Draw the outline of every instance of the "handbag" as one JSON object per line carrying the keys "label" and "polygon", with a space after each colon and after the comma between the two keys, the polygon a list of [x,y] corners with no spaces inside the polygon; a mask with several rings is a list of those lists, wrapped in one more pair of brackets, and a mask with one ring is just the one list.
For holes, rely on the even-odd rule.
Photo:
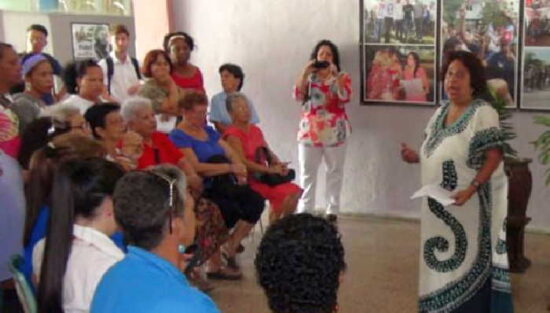
{"label": "handbag", "polygon": [[[270,186],[275,186],[281,184],[290,182],[294,180],[296,175],[294,169],[289,169],[286,175],[267,173],[254,172],[253,177],[258,181],[262,183],[266,184]],[[258,147],[255,152],[255,162],[269,167],[273,164],[272,155],[267,147]]]}

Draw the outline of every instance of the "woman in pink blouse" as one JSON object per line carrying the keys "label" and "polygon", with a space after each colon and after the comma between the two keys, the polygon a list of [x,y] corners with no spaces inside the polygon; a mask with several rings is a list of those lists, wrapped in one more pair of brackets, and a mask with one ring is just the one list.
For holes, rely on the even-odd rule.
{"label": "woman in pink blouse", "polygon": [[[251,114],[250,105],[245,95],[239,92],[228,95],[226,102],[226,108],[232,119],[232,124],[227,127],[224,133],[224,138],[233,149],[241,160],[246,165],[248,173],[251,173],[248,180],[251,189],[258,193],[263,197],[269,200],[271,207],[270,216],[270,223],[294,212],[302,192],[300,187],[290,181],[274,185],[269,185],[260,180],[261,175],[268,174],[280,175],[280,177],[286,176],[290,173],[286,163],[280,161],[278,157],[270,150],[265,140],[261,129],[250,122],[251,118]],[[260,157],[262,151],[266,152],[265,158],[272,162],[264,162]]]}
{"label": "woman in pink blouse", "polygon": [[299,158],[301,177],[301,186],[304,191],[298,207],[298,212],[312,211],[315,207],[315,192],[318,167],[323,159],[327,167],[326,191],[327,217],[330,221],[335,221],[339,210],[346,146],[346,139],[351,134],[351,129],[345,109],[345,104],[350,101],[351,93],[351,81],[348,74],[340,71],[339,53],[337,48],[330,40],[321,40],[313,49],[310,60],[306,65],[298,77],[294,89],[294,98],[302,104],[302,115],[298,131]]}

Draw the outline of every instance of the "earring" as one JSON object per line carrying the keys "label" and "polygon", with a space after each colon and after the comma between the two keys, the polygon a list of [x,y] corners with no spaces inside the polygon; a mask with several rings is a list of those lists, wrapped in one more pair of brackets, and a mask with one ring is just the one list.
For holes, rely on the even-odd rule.
{"label": "earring", "polygon": [[179,244],[178,247],[178,253],[183,254],[185,253],[186,247],[184,244]]}

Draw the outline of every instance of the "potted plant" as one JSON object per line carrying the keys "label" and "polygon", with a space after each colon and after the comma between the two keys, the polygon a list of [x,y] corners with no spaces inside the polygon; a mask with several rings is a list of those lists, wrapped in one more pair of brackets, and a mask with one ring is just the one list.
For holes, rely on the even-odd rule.
{"label": "potted plant", "polygon": [[[541,163],[546,166],[550,164],[550,129],[546,129],[533,143],[535,147],[535,149],[539,151],[538,158]],[[534,119],[535,123],[543,126],[550,127],[550,117],[546,116],[536,116]],[[545,173],[546,177],[545,184],[550,186],[550,168],[548,168]]]}
{"label": "potted plant", "polygon": [[531,262],[524,255],[524,233],[526,225],[530,222],[531,218],[526,216],[527,205],[530,197],[532,185],[532,177],[529,168],[529,164],[533,161],[528,158],[522,158],[517,156],[517,152],[508,142],[515,138],[516,134],[509,120],[512,113],[507,107],[507,102],[504,97],[500,97],[493,94],[492,104],[499,114],[504,143],[503,149],[504,155],[504,168],[509,181],[508,190],[508,215],[506,221],[507,246],[510,269],[511,272],[523,272],[529,267]]}

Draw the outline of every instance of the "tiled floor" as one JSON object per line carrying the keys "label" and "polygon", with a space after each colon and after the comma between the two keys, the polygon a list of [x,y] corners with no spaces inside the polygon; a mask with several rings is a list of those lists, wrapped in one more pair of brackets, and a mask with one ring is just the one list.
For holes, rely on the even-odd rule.
{"label": "tiled floor", "polygon": [[[418,222],[394,219],[385,219],[370,217],[344,217],[339,219],[339,226],[345,246],[348,268],[339,296],[340,312],[361,313],[365,312],[388,313],[416,312],[417,274],[419,235],[419,226]],[[550,301],[550,235],[528,234],[526,240],[526,254],[531,260],[533,264],[525,274],[512,276],[513,291],[516,313],[544,313]],[[241,282],[215,282],[216,288],[210,294],[223,313],[270,313],[261,289],[256,285],[253,264],[254,251],[261,237],[258,232],[247,244],[246,250],[240,258],[245,277]]]}

